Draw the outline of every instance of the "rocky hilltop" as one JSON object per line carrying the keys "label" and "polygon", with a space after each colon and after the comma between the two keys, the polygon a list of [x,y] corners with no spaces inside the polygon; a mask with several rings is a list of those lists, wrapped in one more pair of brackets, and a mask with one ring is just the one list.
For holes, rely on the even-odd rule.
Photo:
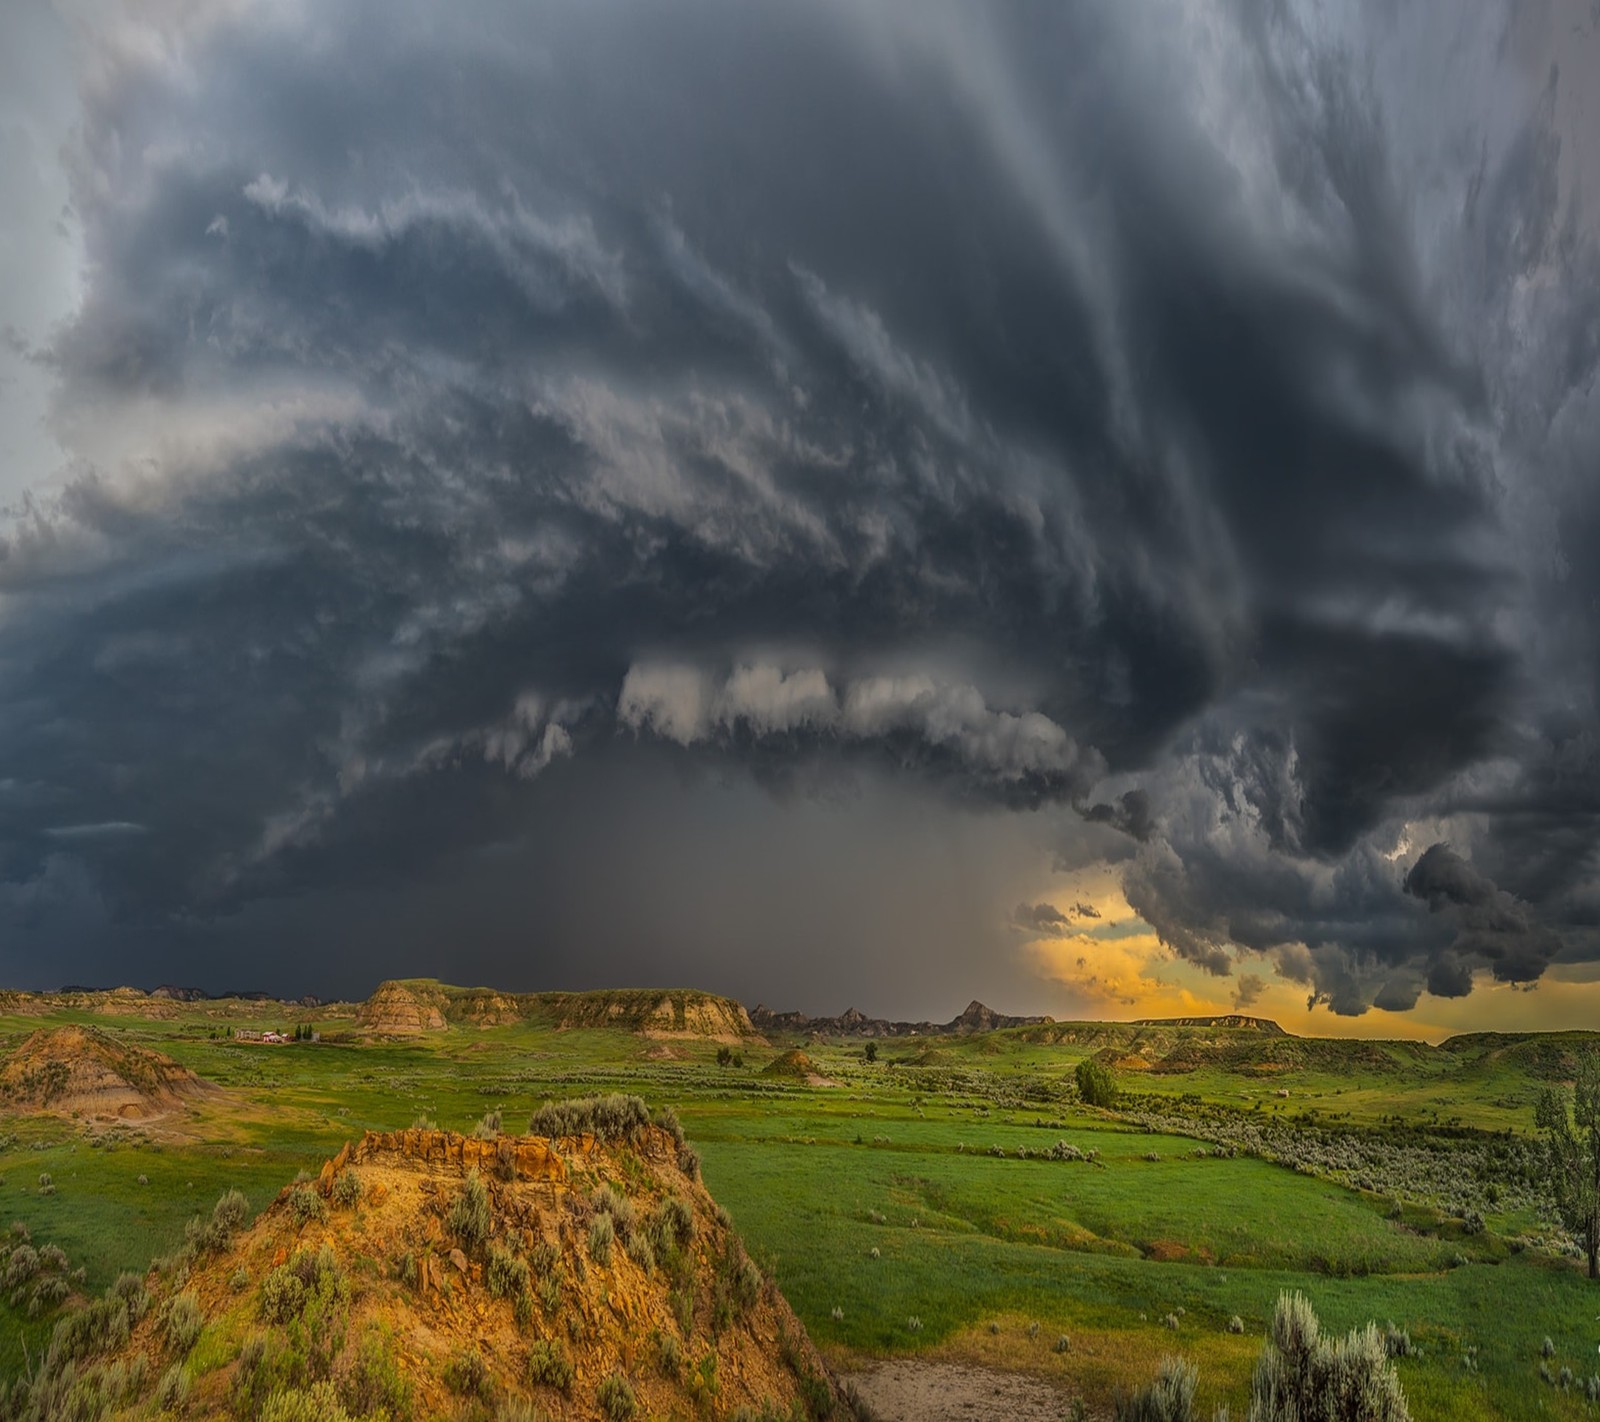
{"label": "rocky hilltop", "polygon": [[688,990],[607,990],[587,992],[507,993],[485,988],[461,988],[426,978],[384,981],[357,1011],[357,1025],[375,1034],[401,1036],[446,1029],[453,1026],[482,1027],[528,1023],[559,1029],[612,1028],[660,1038],[696,1038],[732,1043],[750,1040],[757,1035],[744,1008],[737,1002],[708,993]]}
{"label": "rocky hilltop", "polygon": [[126,1312],[92,1331],[67,1319],[56,1330],[74,1349],[53,1347],[37,1373],[35,1403],[48,1403],[62,1385],[107,1396],[115,1379],[118,1418],[180,1411],[187,1417],[533,1416],[576,1419],[754,1415],[851,1418],[852,1410],[776,1286],[752,1263],[728,1220],[698,1180],[695,1160],[669,1113],[652,1120],[638,1098],[614,1097],[544,1109],[555,1135],[481,1139],[422,1129],[365,1136],[322,1166],[316,1177],[286,1188],[252,1226],[243,1199],[227,1194],[194,1230],[186,1259],[137,1290],[129,1281],[91,1308]]}
{"label": "rocky hilltop", "polygon": [[94,1027],[69,1026],[35,1031],[0,1064],[0,1105],[7,1109],[135,1120],[160,1116],[219,1089],[164,1054],[124,1041]]}
{"label": "rocky hilltop", "polygon": [[1010,1028],[1050,1024],[1055,1020],[1047,1016],[1011,1016],[1000,1014],[974,999],[962,1013],[947,1023],[891,1021],[879,1018],[870,1018],[853,1008],[836,1017],[811,1017],[798,1012],[775,1012],[760,1004],[749,1011],[749,1021],[755,1030],[767,1034],[807,1035],[821,1037],[860,1037],[885,1038],[915,1036],[959,1036]]}
{"label": "rocky hilltop", "polygon": [[1289,1035],[1281,1025],[1270,1019],[1238,1014],[1219,1014],[1221,1015],[1162,1018],[1136,1019],[1129,1025],[1145,1027],[1215,1028],[1254,1032],[1275,1036],[1285,1036]]}

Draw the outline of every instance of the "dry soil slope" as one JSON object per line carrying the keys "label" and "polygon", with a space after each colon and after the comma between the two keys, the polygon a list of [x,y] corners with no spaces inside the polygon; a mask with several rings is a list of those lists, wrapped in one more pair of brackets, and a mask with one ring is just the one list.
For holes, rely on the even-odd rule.
{"label": "dry soil slope", "polygon": [[[610,1415],[600,1400],[622,1378],[635,1403],[629,1417],[730,1417],[740,1408],[774,1407],[786,1418],[797,1401],[812,1417],[853,1415],[784,1298],[749,1263],[731,1226],[699,1181],[679,1166],[688,1159],[667,1129],[646,1125],[627,1142],[600,1143],[592,1136],[477,1139],[431,1130],[368,1135],[325,1165],[316,1181],[285,1190],[253,1225],[195,1265],[186,1279],[150,1276],[153,1303],[119,1355],[125,1364],[144,1351],[152,1381],[179,1361],[163,1322],[168,1300],[181,1290],[197,1302],[205,1326],[192,1352],[187,1417],[233,1417],[252,1336],[261,1336],[269,1358],[294,1334],[263,1316],[272,1273],[329,1251],[350,1290],[342,1347],[327,1370],[336,1389],[347,1383],[363,1348],[379,1348],[405,1382],[409,1414],[416,1419],[468,1415],[472,1404],[450,1380],[452,1361],[476,1355],[485,1381],[475,1397],[494,1408],[522,1401],[567,1422]],[[489,1235],[475,1246],[454,1228],[451,1212],[474,1173],[487,1190]],[[662,1221],[676,1219],[675,1245],[651,1264],[623,1244],[625,1213],[640,1236],[661,1239]],[[521,1304],[492,1287],[496,1259],[516,1258],[530,1269]],[[565,1384],[534,1381],[529,1363],[537,1355],[559,1357],[572,1367]],[[606,1258],[593,1246],[592,1231],[608,1202],[619,1233]],[[696,1396],[696,1378],[714,1376],[715,1394]],[[604,1185],[627,1200],[620,1210],[599,1189]]]}
{"label": "dry soil slope", "polygon": [[160,1116],[219,1089],[165,1055],[92,1027],[74,1025],[35,1031],[0,1064],[0,1106],[17,1111],[36,1111],[135,1120]]}

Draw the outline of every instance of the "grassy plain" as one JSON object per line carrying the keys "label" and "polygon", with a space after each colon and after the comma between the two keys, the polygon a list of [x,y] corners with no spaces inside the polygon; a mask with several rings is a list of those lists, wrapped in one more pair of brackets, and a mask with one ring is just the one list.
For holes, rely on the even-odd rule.
{"label": "grassy plain", "polygon": [[[1045,1040],[1032,1028],[959,1039],[884,1042],[870,1064],[857,1041],[804,1044],[829,1087],[760,1075],[785,1043],[745,1046],[743,1066],[718,1066],[713,1040],[659,1040],[607,1028],[457,1025],[401,1041],[356,1040],[276,1047],[232,1041],[234,1026],[280,1027],[311,1019],[328,1035],[350,1031],[349,1012],[234,1003],[160,1007],[160,1017],[72,1010],[0,1015],[0,1051],[39,1025],[82,1020],[162,1050],[227,1091],[155,1132],[42,1116],[0,1119],[0,1223],[15,1218],[85,1267],[91,1290],[176,1245],[188,1218],[234,1186],[259,1210],[303,1167],[312,1168],[366,1128],[393,1129],[421,1117],[464,1131],[495,1106],[514,1130],[543,1099],[620,1088],[675,1107],[703,1159],[704,1177],[822,1347],[839,1362],[917,1353],[984,1361],[1059,1378],[1094,1404],[1150,1375],[1163,1352],[1182,1352],[1201,1365],[1203,1402],[1229,1401],[1238,1416],[1263,1328],[1280,1290],[1306,1291],[1328,1328],[1394,1321],[1420,1350],[1398,1364],[1418,1419],[1591,1418],[1600,1408],[1540,1379],[1542,1339],[1581,1381],[1600,1369],[1600,1289],[1555,1249],[1525,1189],[1491,1189],[1481,1228],[1424,1175],[1407,1199],[1357,1186],[1356,1171],[1315,1174],[1214,1145],[1218,1120],[1331,1132],[1335,1141],[1391,1141],[1403,1122],[1405,1150],[1439,1153],[1526,1138],[1536,1089],[1560,1070],[1548,1052],[1497,1040],[1451,1050],[1400,1044],[1281,1043],[1272,1062],[1207,1060],[1188,1071],[1121,1071],[1125,1107],[1195,1123],[1195,1130],[1146,1130],[1126,1113],[1084,1110],[1070,1088],[1073,1066],[1104,1039]],[[0,1305],[0,1371],[36,1355],[49,1326]]]}

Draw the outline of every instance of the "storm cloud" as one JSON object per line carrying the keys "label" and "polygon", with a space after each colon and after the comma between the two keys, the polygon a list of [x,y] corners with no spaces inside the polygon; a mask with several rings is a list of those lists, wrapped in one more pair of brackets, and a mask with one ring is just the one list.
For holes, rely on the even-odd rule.
{"label": "storm cloud", "polygon": [[[513,887],[573,820],[658,819],[676,795],[716,799],[730,847],[757,821],[885,795],[905,824],[1031,839],[1042,856],[1114,864],[1129,903],[1175,955],[1221,978],[1260,963],[1342,1014],[1471,991],[1475,973],[1517,984],[1600,952],[1596,693],[1600,274],[1565,72],[1543,61],[1546,34],[1515,6],[1423,15],[1383,6],[1124,6],[483,4],[415,5],[139,7],[82,28],[74,64],[77,123],[64,157],[83,274],[71,310],[27,359],[48,374],[62,468],[17,496],[0,539],[0,910],[20,927],[11,970],[65,941],[75,976],[156,965],[270,918],[309,971],[332,952],[347,981],[388,971],[376,950],[335,952],[359,903],[456,884],[475,855],[505,860],[493,901],[547,926],[480,967],[509,981],[572,973],[586,941],[609,943],[603,976],[760,984],[762,957],[805,947],[779,924],[685,960],[727,867],[712,847],[627,943],[597,927],[616,859],[601,837],[518,911]],[[991,938],[963,924],[974,963],[1025,917],[1045,937],[1065,929],[995,878]],[[903,901],[918,877],[902,864],[878,887]],[[952,938],[939,983],[968,973]],[[925,933],[885,950],[916,962]]]}

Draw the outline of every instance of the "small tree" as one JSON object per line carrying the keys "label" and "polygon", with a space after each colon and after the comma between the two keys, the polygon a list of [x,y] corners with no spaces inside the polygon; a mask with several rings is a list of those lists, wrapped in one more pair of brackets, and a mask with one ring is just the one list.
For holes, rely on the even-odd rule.
{"label": "small tree", "polygon": [[731,1065],[733,1056],[731,1047],[724,1045],[717,1047],[716,1058],[719,1067],[726,1068]]}
{"label": "small tree", "polygon": [[872,1041],[868,1041],[863,1048],[864,1058],[867,1063],[875,1063],[878,1055],[878,1050],[876,1042]]}
{"label": "small tree", "polygon": [[1571,1094],[1550,1087],[1541,1093],[1536,1110],[1536,1122],[1545,1138],[1552,1190],[1564,1224],[1581,1238],[1586,1248],[1589,1278],[1600,1279],[1600,1053],[1586,1052],[1579,1059]]}
{"label": "small tree", "polygon": [[1099,1107],[1109,1107],[1114,1103],[1116,1096],[1116,1084],[1111,1070],[1092,1058],[1086,1058],[1078,1064],[1075,1073],[1075,1080],[1080,1097],[1086,1104]]}

